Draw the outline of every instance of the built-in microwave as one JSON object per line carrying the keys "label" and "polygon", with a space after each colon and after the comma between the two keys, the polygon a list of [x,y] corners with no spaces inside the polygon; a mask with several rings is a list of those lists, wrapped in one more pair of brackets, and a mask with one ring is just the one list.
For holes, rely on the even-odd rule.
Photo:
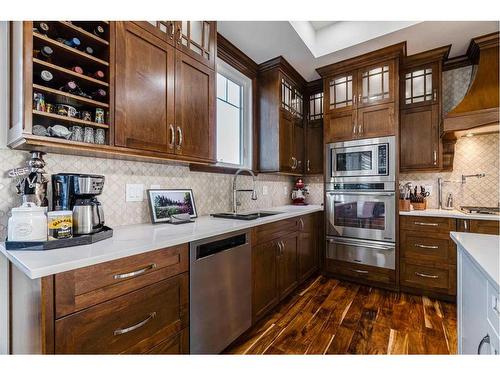
{"label": "built-in microwave", "polygon": [[375,138],[332,143],[326,145],[327,149],[327,172],[325,175],[326,183],[345,182],[364,182],[395,181],[395,158],[396,154],[395,145],[395,136]]}

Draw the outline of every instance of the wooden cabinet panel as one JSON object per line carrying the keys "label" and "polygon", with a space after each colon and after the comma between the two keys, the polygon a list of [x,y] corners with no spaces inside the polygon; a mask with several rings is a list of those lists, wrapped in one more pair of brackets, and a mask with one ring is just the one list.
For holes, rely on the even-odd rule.
{"label": "wooden cabinet panel", "polygon": [[322,119],[313,123],[309,123],[306,128],[306,148],[305,173],[310,175],[319,174],[323,174],[323,126]]}
{"label": "wooden cabinet panel", "polygon": [[401,85],[400,94],[401,92],[400,108],[403,109],[438,104],[441,99],[441,84],[440,80],[441,76],[441,70],[440,63],[434,62],[415,67],[402,69],[400,79]]}
{"label": "wooden cabinet panel", "polygon": [[252,244],[255,245],[268,242],[279,238],[292,232],[296,231],[298,227],[296,218],[290,218],[263,225],[253,228],[252,233]]}
{"label": "wooden cabinet panel", "polygon": [[296,161],[294,167],[292,168],[294,173],[302,174],[304,172],[305,160],[305,132],[303,123],[303,119],[295,119],[294,122],[293,147],[293,156]]}
{"label": "wooden cabinet panel", "polygon": [[325,122],[324,137],[325,143],[329,143],[341,141],[350,140],[355,138],[357,133],[356,120],[356,111],[350,111],[348,112],[342,112],[334,114],[329,114],[325,116]]}
{"label": "wooden cabinet panel", "polygon": [[498,235],[500,234],[500,222],[495,220],[484,220],[462,219],[457,219],[457,231],[462,232],[466,232],[483,234]]}
{"label": "wooden cabinet panel", "polygon": [[425,291],[433,291],[448,294],[455,294],[455,284],[454,279],[456,276],[456,270],[445,268],[440,268],[415,264],[414,264],[407,261],[401,265],[401,276],[400,281],[401,285],[415,288],[419,288]]}
{"label": "wooden cabinet panel", "polygon": [[299,282],[306,280],[310,276],[318,269],[319,260],[318,243],[319,242],[318,235],[318,231],[316,227],[319,223],[316,213],[310,215],[302,216],[299,220],[300,231],[298,241],[298,276]]}
{"label": "wooden cabinet panel", "polygon": [[343,277],[353,281],[372,284],[383,287],[395,288],[395,271],[390,269],[382,268],[361,264],[356,264],[337,260],[325,259],[325,268],[327,272],[331,273],[335,276]]}
{"label": "wooden cabinet panel", "polygon": [[189,354],[189,329],[185,328],[179,333],[173,337],[166,340],[157,345],[147,352],[147,354],[159,354],[166,355],[168,354],[172,355],[185,354]]}
{"label": "wooden cabinet panel", "polygon": [[55,324],[55,354],[108,354],[131,353],[143,353],[148,351],[164,340],[180,331],[188,326],[189,311],[188,274],[184,273],[92,307],[57,320]]}
{"label": "wooden cabinet panel", "polygon": [[297,265],[298,233],[294,232],[280,239],[281,244],[282,244],[278,262],[279,267],[278,270],[278,284],[280,299],[282,299],[295,289],[298,284],[297,273],[298,270]]}
{"label": "wooden cabinet panel", "polygon": [[216,21],[176,21],[176,31],[175,35],[176,43],[176,48],[214,70],[215,70],[216,40],[217,31],[216,30]]}
{"label": "wooden cabinet panel", "polygon": [[178,246],[137,255],[61,273],[55,275],[55,309],[57,318],[125,294],[170,277],[188,271],[188,244]]}
{"label": "wooden cabinet panel", "polygon": [[173,153],[173,132],[169,129],[169,125],[174,123],[174,49],[165,42],[150,34],[131,22],[116,22],[115,92],[115,145],[141,150]]}
{"label": "wooden cabinet panel", "polygon": [[395,133],[394,103],[378,105],[359,108],[357,112],[357,138],[369,138],[387,136],[396,134]]}
{"label": "wooden cabinet panel", "polygon": [[175,126],[175,154],[207,160],[215,161],[216,139],[215,106],[215,72],[203,64],[177,50],[175,56]]}
{"label": "wooden cabinet panel", "polygon": [[456,226],[455,219],[440,217],[409,216],[400,215],[400,228],[407,230],[420,232],[441,233],[449,234],[449,232],[455,230]]}
{"label": "wooden cabinet panel", "polygon": [[429,235],[422,236],[422,234],[418,232],[401,231],[400,242],[400,251],[401,257],[408,259],[414,262],[426,262],[435,265],[439,265],[456,264],[456,249],[453,242],[449,237],[449,234],[437,234],[433,236]]}
{"label": "wooden cabinet panel", "polygon": [[270,241],[261,245],[253,246],[252,251],[252,268],[253,282],[252,305],[252,313],[254,322],[259,319],[279,302],[278,275],[278,264],[277,259],[278,245],[276,241]]}
{"label": "wooden cabinet panel", "polygon": [[294,137],[295,129],[293,117],[290,113],[284,110],[280,110],[279,133],[279,149],[280,171],[285,172],[292,172],[296,162],[294,155]]}
{"label": "wooden cabinet panel", "polygon": [[400,170],[404,171],[413,170],[431,170],[441,168],[440,157],[439,120],[440,117],[438,104],[430,106],[423,106],[402,110],[400,116],[400,134],[401,138],[400,147]]}

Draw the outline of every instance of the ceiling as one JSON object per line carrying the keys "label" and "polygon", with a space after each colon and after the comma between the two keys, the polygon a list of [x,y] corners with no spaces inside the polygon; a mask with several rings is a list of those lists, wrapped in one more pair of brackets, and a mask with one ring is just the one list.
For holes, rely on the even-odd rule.
{"label": "ceiling", "polygon": [[398,21],[255,21],[218,21],[218,32],[234,44],[258,64],[281,55],[308,81],[319,78],[316,68],[353,57],[403,41],[407,41],[407,50],[409,55],[445,45],[451,44],[450,57],[464,55],[472,38],[499,30],[499,23],[495,21],[428,21],[422,22]]}

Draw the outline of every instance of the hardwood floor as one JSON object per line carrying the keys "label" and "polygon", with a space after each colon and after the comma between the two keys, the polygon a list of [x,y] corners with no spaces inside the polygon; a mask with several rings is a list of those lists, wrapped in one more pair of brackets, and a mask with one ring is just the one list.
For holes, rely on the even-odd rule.
{"label": "hardwood floor", "polygon": [[457,354],[456,309],[454,304],[414,295],[392,292],[319,276],[308,283],[281,303],[273,313],[259,322],[253,329],[242,336],[224,352],[228,354]]}

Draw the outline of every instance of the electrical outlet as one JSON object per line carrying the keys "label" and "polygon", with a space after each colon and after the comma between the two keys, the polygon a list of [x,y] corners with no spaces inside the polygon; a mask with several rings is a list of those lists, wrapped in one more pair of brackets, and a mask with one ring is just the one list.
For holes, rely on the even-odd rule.
{"label": "electrical outlet", "polygon": [[129,202],[138,202],[143,201],[144,188],[144,184],[126,184],[126,201]]}
{"label": "electrical outlet", "polygon": [[150,189],[159,189],[161,188],[159,184],[151,184],[150,187]]}
{"label": "electrical outlet", "polygon": [[263,187],[262,194],[263,195],[268,195],[268,188],[265,184]]}
{"label": "electrical outlet", "polygon": [[283,192],[285,196],[288,196],[288,187],[286,186],[283,187]]}
{"label": "electrical outlet", "polygon": [[432,195],[433,191],[433,186],[431,185],[425,185],[424,187],[427,193],[428,191],[429,195]]}

